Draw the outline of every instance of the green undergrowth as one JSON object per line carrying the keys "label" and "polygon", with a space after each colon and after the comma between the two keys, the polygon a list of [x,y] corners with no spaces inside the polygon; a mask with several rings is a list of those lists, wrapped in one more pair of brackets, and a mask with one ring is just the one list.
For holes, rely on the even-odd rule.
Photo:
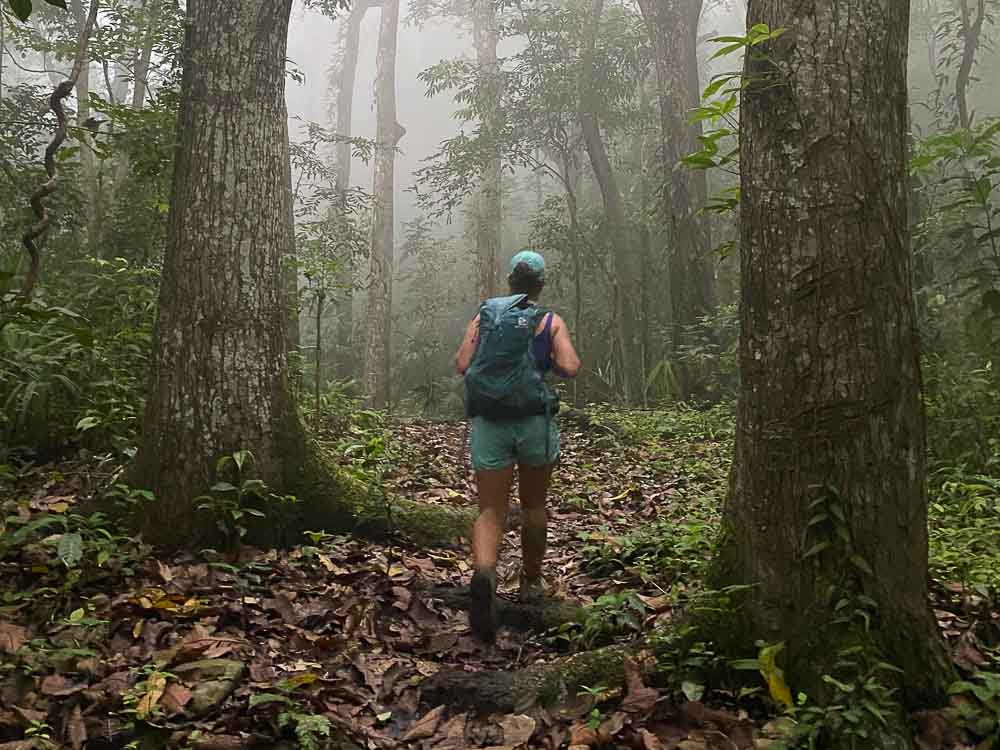
{"label": "green undergrowth", "polygon": [[721,509],[726,489],[733,433],[733,415],[731,405],[719,405],[706,410],[678,407],[663,411],[597,411],[597,423],[616,425],[625,439],[663,482],[657,500],[656,520],[619,534],[606,528],[581,534],[589,572],[599,576],[626,574],[653,583],[674,599],[698,586],[712,557],[718,532]]}

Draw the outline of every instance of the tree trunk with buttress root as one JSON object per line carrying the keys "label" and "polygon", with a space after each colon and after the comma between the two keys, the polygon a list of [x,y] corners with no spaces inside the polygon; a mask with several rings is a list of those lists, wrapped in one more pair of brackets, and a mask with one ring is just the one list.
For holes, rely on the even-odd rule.
{"label": "tree trunk with buttress root", "polygon": [[[199,547],[212,539],[212,517],[198,510],[199,501],[220,478],[216,465],[220,458],[246,448],[254,455],[245,472],[264,481],[270,492],[297,496],[297,512],[284,529],[292,542],[303,529],[354,530],[377,535],[392,529],[431,541],[446,541],[466,532],[472,513],[435,508],[385,496],[324,460],[305,436],[289,384],[282,261],[294,244],[288,181],[287,120],[284,91],[287,30],[292,0],[188,0],[182,104],[178,130],[178,147],[143,436],[131,483],[152,490],[157,499],[143,509],[142,527],[147,540],[169,547]],[[257,505],[269,516],[250,532],[265,541],[275,541],[273,507],[265,500]]]}
{"label": "tree trunk with buttress root", "polygon": [[[785,666],[791,690],[823,694],[821,678],[848,645],[865,645],[904,672],[899,680],[908,706],[926,705],[942,698],[950,675],[949,661],[928,604],[928,557],[925,435],[918,342],[912,293],[907,178],[907,53],[908,3],[903,0],[841,0],[835,3],[792,4],[778,0],[750,0],[748,20],[788,31],[748,52],[741,116],[741,383],[735,451],[715,583],[753,586],[720,628],[752,644],[754,639],[787,644]],[[869,633],[860,614],[846,624],[833,623],[836,615],[864,611],[870,620]]]}

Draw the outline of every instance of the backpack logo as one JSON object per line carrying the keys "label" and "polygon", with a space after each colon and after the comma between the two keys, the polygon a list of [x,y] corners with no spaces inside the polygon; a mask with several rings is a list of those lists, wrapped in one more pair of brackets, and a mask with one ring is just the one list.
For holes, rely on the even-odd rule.
{"label": "backpack logo", "polygon": [[517,318],[516,327],[519,328],[527,328],[529,324],[529,320],[528,320],[527,316],[521,316]]}

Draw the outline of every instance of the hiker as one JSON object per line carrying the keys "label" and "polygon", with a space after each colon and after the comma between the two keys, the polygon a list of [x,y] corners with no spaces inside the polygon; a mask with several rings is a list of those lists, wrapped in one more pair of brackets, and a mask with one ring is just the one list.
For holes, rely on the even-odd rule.
{"label": "hiker", "polygon": [[561,377],[574,378],[581,366],[565,323],[559,315],[539,307],[537,302],[545,284],[545,263],[540,253],[522,250],[511,259],[509,276],[510,296],[486,300],[468,327],[456,357],[457,371],[465,376],[467,413],[471,420],[471,456],[479,493],[479,514],[473,530],[474,573],[470,588],[470,624],[476,637],[492,643],[497,632],[495,601],[497,553],[504,531],[515,462],[518,468],[521,521],[522,567],[518,591],[522,600],[538,599],[542,594],[542,562],[546,547],[547,517],[545,503],[552,470],[559,453],[559,431],[552,418],[558,409],[558,398],[545,382],[545,374],[551,370]]}

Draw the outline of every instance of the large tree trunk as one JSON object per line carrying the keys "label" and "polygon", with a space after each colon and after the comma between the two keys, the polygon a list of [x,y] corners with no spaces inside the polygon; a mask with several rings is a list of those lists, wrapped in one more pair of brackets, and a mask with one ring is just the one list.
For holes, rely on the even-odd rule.
{"label": "large tree trunk", "polygon": [[[700,149],[701,125],[688,123],[688,113],[700,103],[697,44],[698,26],[703,0],[638,0],[653,46],[660,114],[661,160],[664,187],[660,214],[670,251],[670,302],[672,315],[673,347],[675,356],[685,342],[685,328],[695,323],[714,308],[715,300],[708,220],[698,213],[707,201],[706,171],[687,169],[679,165],[683,157]],[[691,376],[680,367],[681,398],[693,396]]]}
{"label": "large tree trunk", "polygon": [[637,291],[642,278],[634,233],[626,217],[624,202],[601,134],[599,117],[601,104],[597,94],[596,78],[599,74],[596,62],[596,39],[603,10],[603,0],[589,0],[585,25],[579,85],[579,118],[584,142],[595,178],[601,192],[605,213],[604,235],[613,246],[613,301],[614,338],[617,344],[615,361],[621,378],[624,400],[628,403],[636,403],[641,399],[643,384],[640,375],[640,323],[636,305]]}
{"label": "large tree trunk", "polygon": [[[289,384],[281,262],[293,246],[284,85],[287,29],[292,0],[189,0],[179,141],[143,437],[131,480],[134,486],[152,489],[157,497],[142,517],[145,538],[162,545],[196,547],[212,540],[212,520],[196,513],[196,499],[217,482],[216,461],[239,449],[250,449],[254,458],[247,472],[264,481],[272,493],[296,495],[301,502],[299,513],[284,530],[288,542],[302,529],[353,530],[380,536],[390,529],[428,541],[447,541],[467,532],[472,513],[386,497],[376,488],[366,487],[326,462],[307,444]],[[276,523],[270,517],[251,530],[260,541],[276,542]]]}
{"label": "large tree trunk", "polygon": [[925,432],[912,291],[906,160],[907,104],[906,71],[908,3],[903,0],[841,0],[837,3],[791,4],[777,0],[750,0],[749,20],[789,30],[748,55],[741,118],[741,387],[736,444],[719,561],[720,582],[753,584],[737,617],[745,640],[786,641],[791,689],[812,689],[837,655],[832,596],[868,596],[875,604],[871,633],[885,658],[905,671],[905,696],[911,705],[942,696],[949,669],[927,598],[928,546],[926,512]]}
{"label": "large tree trunk", "polygon": [[[501,242],[502,201],[501,178],[501,159],[497,157],[490,160],[484,173],[476,199],[476,258],[478,299],[483,300],[497,295],[499,291],[498,264]],[[497,127],[495,105],[499,98],[499,73],[497,57],[497,48],[499,37],[496,13],[493,0],[472,0],[472,26],[478,66],[489,82],[488,97],[491,107],[484,118],[482,128],[488,134],[493,134]]]}
{"label": "large tree trunk", "polygon": [[286,111],[284,93],[287,26],[292,0],[189,0],[182,103],[177,154],[148,403],[136,475],[157,494],[145,530],[156,539],[181,539],[194,532],[193,500],[215,482],[215,462],[222,456],[243,448],[253,451],[255,473],[272,487],[282,487],[286,461],[303,461],[304,441],[288,379],[282,259],[292,251],[294,242],[288,180]]}
{"label": "large tree trunk", "polygon": [[[353,101],[359,53],[360,27],[370,4],[367,0],[359,0],[353,4],[342,33],[340,56],[337,66],[335,126],[337,135],[346,138],[352,136]],[[357,365],[353,336],[354,320],[353,309],[355,277],[354,251],[342,258],[338,276],[339,291],[336,300],[338,312],[335,340],[337,352],[336,372],[339,378],[350,378],[355,374]],[[340,221],[345,213],[346,197],[351,185],[352,148],[350,142],[342,142],[337,145],[335,155],[335,184],[337,199],[343,202],[334,208],[333,221]]]}
{"label": "large tree trunk", "polygon": [[377,123],[376,158],[373,192],[374,212],[370,251],[370,272],[366,321],[368,332],[364,353],[363,384],[366,401],[376,408],[388,407],[390,399],[390,346],[393,268],[394,261],[394,166],[397,145],[405,130],[397,123],[395,75],[399,6],[399,0],[384,0],[381,11],[376,88]]}

